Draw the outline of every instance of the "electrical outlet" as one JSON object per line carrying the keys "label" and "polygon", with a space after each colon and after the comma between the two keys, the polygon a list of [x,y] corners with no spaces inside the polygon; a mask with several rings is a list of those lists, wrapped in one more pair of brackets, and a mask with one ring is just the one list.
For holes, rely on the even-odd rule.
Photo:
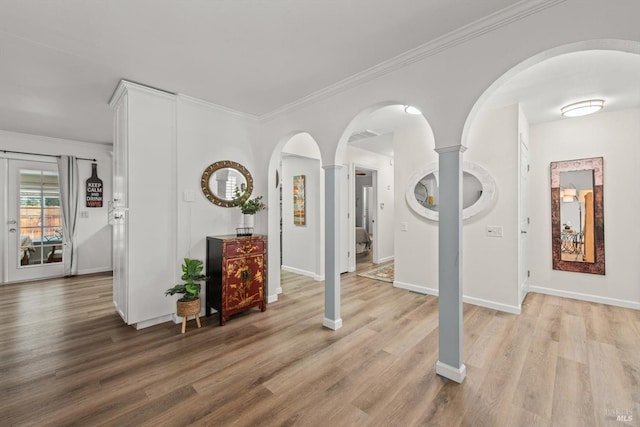
{"label": "electrical outlet", "polygon": [[408,222],[401,222],[401,231],[408,231]]}
{"label": "electrical outlet", "polygon": [[89,212],[87,211],[80,211],[80,218],[89,218]]}
{"label": "electrical outlet", "polygon": [[489,237],[503,237],[503,227],[501,226],[487,226],[486,229],[486,235]]}

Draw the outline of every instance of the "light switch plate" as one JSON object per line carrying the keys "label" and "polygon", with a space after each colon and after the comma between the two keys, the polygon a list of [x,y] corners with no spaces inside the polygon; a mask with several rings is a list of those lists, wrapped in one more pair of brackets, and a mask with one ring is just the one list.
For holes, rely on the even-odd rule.
{"label": "light switch plate", "polygon": [[184,190],[183,195],[183,201],[188,202],[194,202],[195,198],[195,192],[192,190]]}
{"label": "light switch plate", "polygon": [[487,226],[486,229],[486,235],[489,237],[503,237],[503,227],[501,226]]}
{"label": "light switch plate", "polygon": [[80,211],[80,218],[88,218],[89,216],[89,212],[87,211]]}

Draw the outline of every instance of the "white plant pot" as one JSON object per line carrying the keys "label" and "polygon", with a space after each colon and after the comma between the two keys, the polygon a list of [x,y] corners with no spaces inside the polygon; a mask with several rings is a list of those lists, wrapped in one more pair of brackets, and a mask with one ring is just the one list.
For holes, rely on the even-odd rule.
{"label": "white plant pot", "polygon": [[254,226],[254,215],[250,214],[244,214],[244,220],[243,225],[244,227],[253,228]]}

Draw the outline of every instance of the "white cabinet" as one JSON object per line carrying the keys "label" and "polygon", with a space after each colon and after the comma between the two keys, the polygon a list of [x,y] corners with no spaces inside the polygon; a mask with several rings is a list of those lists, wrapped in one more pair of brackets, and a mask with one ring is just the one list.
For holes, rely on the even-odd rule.
{"label": "white cabinet", "polygon": [[177,277],[176,256],[176,218],[177,214],[176,167],[176,96],[129,82],[121,81],[110,103],[114,113],[113,218],[113,297],[115,306],[125,322],[140,328],[173,319],[175,300],[164,296],[164,291],[174,285]]}

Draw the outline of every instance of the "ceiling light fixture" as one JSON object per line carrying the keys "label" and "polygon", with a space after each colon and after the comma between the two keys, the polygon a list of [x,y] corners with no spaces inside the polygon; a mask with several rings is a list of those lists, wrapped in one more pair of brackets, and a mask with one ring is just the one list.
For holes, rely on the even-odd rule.
{"label": "ceiling light fixture", "polygon": [[422,113],[419,109],[413,106],[409,105],[405,105],[404,110],[407,113],[411,115],[421,115]]}
{"label": "ceiling light fixture", "polygon": [[577,117],[586,115],[594,113],[602,109],[604,105],[604,100],[598,99],[591,99],[593,100],[588,100],[570,104],[561,108],[561,114],[566,117]]}

